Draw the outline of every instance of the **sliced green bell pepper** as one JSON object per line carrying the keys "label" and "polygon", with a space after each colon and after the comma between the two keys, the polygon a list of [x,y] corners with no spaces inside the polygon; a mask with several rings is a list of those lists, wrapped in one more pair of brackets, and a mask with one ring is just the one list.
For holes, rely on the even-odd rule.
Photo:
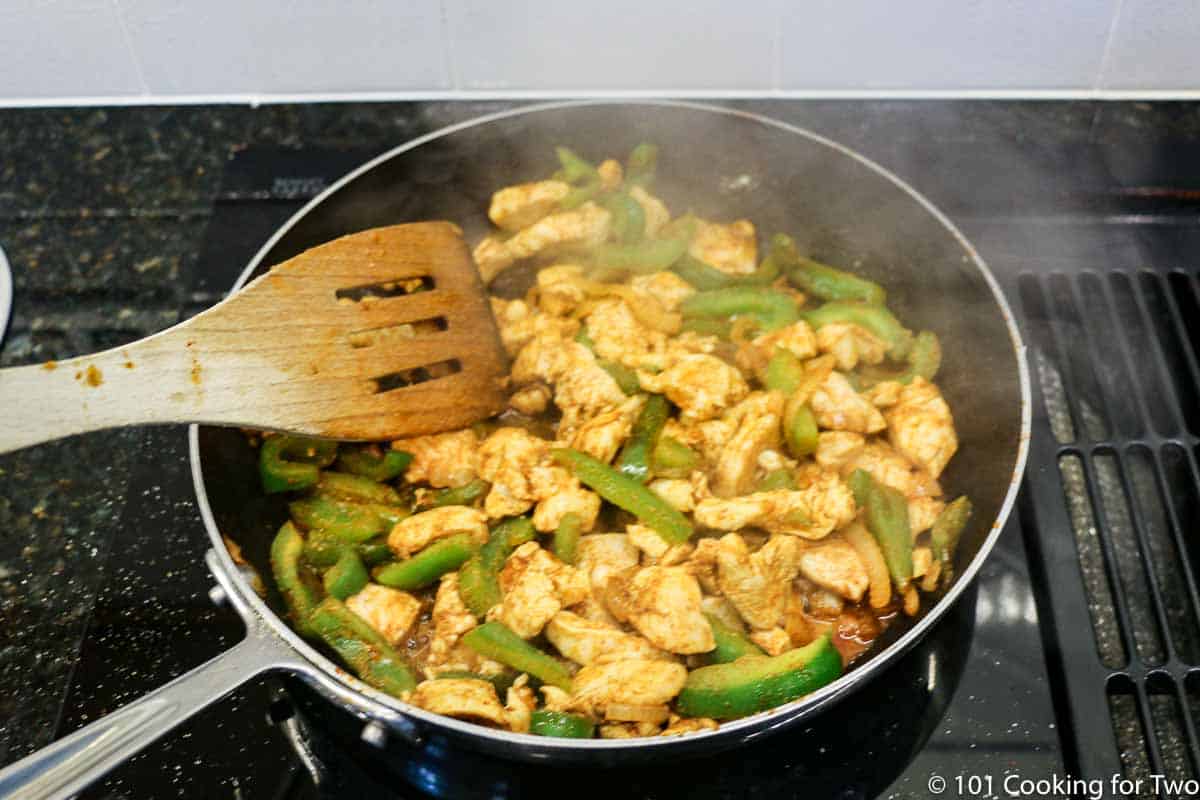
{"label": "sliced green bell pepper", "polygon": [[396,697],[415,688],[417,683],[416,676],[400,654],[374,629],[334,597],[326,597],[313,611],[309,617],[309,623],[314,631],[365,683]]}
{"label": "sliced green bell pepper", "polygon": [[471,534],[461,533],[436,541],[406,560],[385,565],[374,570],[373,577],[377,583],[397,589],[414,590],[433,584],[443,575],[459,568],[477,549]]}
{"label": "sliced green bell pepper", "polygon": [[504,664],[520,672],[524,672],[548,684],[570,691],[572,682],[570,674],[560,662],[522,639],[508,627],[498,622],[486,622],[463,635],[463,642],[482,656]]}

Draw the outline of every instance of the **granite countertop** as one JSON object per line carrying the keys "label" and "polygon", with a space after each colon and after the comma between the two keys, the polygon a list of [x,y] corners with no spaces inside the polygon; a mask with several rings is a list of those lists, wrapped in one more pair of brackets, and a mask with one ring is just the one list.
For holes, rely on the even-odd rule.
{"label": "granite countertop", "polygon": [[[15,305],[11,327],[0,351],[0,367],[64,358],[129,342],[174,323],[195,304],[186,289],[228,158],[238,149],[260,145],[381,151],[447,124],[516,104],[499,102],[0,110],[0,243],[7,251],[14,274]],[[131,469],[156,434],[141,428],[94,433],[0,457],[0,763],[6,763],[48,742],[55,733],[81,633],[88,625],[105,571],[120,555],[112,547],[127,496]],[[992,160],[988,168],[1024,170],[1044,189],[1078,165],[1067,153],[1080,144],[1114,176],[1146,173],[1144,159],[1161,158],[1170,141],[1200,139],[1200,107],[1188,104],[1058,102],[758,101],[733,103],[811,128],[863,151],[925,189],[919,177],[926,165],[903,146],[953,141]],[[967,174],[956,192],[986,191]],[[181,513],[190,513],[190,498],[172,498]]]}

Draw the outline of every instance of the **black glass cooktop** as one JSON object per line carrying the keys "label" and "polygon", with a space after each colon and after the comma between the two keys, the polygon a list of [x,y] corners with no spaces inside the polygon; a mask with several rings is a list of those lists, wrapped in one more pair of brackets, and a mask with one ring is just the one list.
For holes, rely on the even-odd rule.
{"label": "black glass cooktop", "polygon": [[[1020,503],[973,588],[927,639],[885,674],[811,723],[723,754],[629,770],[584,771],[499,763],[438,747],[374,759],[358,728],[300,687],[276,678],[255,681],[186,723],[85,793],[90,798],[240,797],[249,798],[634,796],[865,798],[1004,796],[1053,796],[1070,776],[1105,781],[1105,796],[1157,796],[1147,780],[1155,774],[1194,777],[1198,764],[1193,713],[1200,711],[1195,675],[1196,559],[1186,533],[1200,520],[1194,462],[1200,299],[1189,255],[1196,244],[1200,146],[1145,157],[1136,138],[1060,147],[1013,132],[981,139],[967,130],[960,139],[894,146],[883,122],[854,143],[919,186],[961,226],[990,264],[1011,299],[1028,342],[1035,382],[1035,449]],[[208,542],[195,511],[183,428],[160,428],[143,439],[117,539],[111,543],[98,599],[74,668],[57,733],[62,735],[229,648],[242,634],[234,613],[211,605],[203,554]],[[183,279],[191,287],[186,314],[215,302],[273,229],[328,183],[373,152],[252,147],[237,153],[227,166],[199,260]],[[1139,790],[1115,795],[1112,777],[1143,782]],[[785,105],[763,104],[760,109],[804,123]]]}

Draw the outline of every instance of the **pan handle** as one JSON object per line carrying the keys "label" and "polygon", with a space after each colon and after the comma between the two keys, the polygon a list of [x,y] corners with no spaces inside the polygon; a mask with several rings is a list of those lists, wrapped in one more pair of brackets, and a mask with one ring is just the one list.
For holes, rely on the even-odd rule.
{"label": "pan handle", "polygon": [[23,800],[54,800],[71,797],[170,730],[256,676],[270,671],[298,668],[297,659],[289,646],[265,625],[250,623],[246,638],[229,650],[136,701],[59,740],[0,771],[0,797],[11,797]]}

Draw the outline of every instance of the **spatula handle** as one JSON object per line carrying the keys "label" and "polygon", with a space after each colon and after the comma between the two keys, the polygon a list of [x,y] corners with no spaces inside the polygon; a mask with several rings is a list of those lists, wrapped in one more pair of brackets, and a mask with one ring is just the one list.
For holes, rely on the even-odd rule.
{"label": "spatula handle", "polygon": [[132,424],[194,419],[205,403],[204,371],[199,362],[190,363],[184,328],[174,328],[128,346],[69,360],[0,370],[0,453],[84,432]]}

